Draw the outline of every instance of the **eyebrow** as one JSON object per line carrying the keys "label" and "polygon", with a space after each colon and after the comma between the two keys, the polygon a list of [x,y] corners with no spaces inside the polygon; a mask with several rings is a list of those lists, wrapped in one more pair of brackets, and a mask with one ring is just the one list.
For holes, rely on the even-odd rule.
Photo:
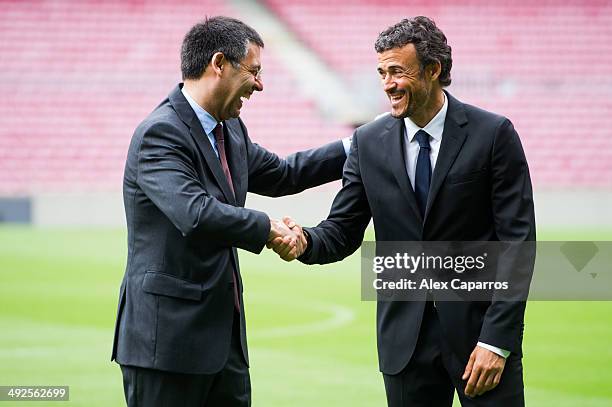
{"label": "eyebrow", "polygon": [[[386,66],[386,70],[398,69],[402,70],[406,70],[406,68],[405,68],[400,65],[394,64],[395,65],[391,65],[387,67]],[[384,70],[383,67],[379,66],[378,65],[377,70],[380,71]]]}

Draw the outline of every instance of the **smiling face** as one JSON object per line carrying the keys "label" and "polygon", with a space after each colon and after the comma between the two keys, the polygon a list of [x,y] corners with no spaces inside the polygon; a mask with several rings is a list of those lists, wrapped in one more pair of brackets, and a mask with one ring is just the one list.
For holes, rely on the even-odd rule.
{"label": "smiling face", "polygon": [[238,67],[235,67],[230,63],[226,61],[221,78],[219,97],[218,119],[220,121],[238,117],[244,101],[249,99],[253,92],[258,91],[263,91],[263,83],[259,73],[261,69],[261,63],[260,58],[261,48],[254,44],[250,43],[246,57],[241,61]]}
{"label": "smiling face", "polygon": [[433,83],[430,69],[421,70],[416,50],[412,42],[401,47],[391,49],[378,54],[378,70],[384,89],[391,103],[391,115],[396,118],[420,118],[428,109],[432,102],[432,89]]}

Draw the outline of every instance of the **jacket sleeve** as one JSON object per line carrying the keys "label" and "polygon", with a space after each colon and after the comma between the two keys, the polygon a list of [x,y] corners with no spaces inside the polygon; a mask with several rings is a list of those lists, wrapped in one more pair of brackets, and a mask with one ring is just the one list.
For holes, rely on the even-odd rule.
{"label": "jacket sleeve", "polygon": [[357,131],[354,136],[349,154],[344,167],[343,178],[343,186],[334,199],[329,216],[315,228],[305,228],[309,238],[309,243],[305,252],[299,259],[304,264],[321,264],[339,261],[355,252],[362,242],[365,230],[371,218],[371,213],[361,175],[359,161],[358,138]]}
{"label": "jacket sleeve", "polygon": [[180,130],[169,123],[158,122],[142,130],[143,136],[137,152],[137,171],[136,182],[146,195],[164,214],[184,236],[194,233],[205,233],[215,237],[220,243],[241,248],[256,253],[262,250],[267,240],[270,228],[269,219],[265,213],[222,203],[208,194],[199,180],[191,156],[192,152],[185,144]]}
{"label": "jacket sleeve", "polygon": [[491,156],[492,184],[492,206],[497,238],[502,242],[497,265],[497,278],[512,282],[515,290],[510,293],[496,294],[485,315],[479,341],[508,350],[514,353],[519,353],[523,330],[526,299],[535,261],[535,217],[531,182],[527,162],[518,135],[509,120],[505,119],[500,125],[495,138]]}
{"label": "jacket sleeve", "polygon": [[248,165],[248,191],[262,195],[275,197],[295,194],[307,189],[340,179],[342,175],[342,169],[347,157],[341,140],[313,149],[295,153],[284,159],[254,143],[249,139],[245,125],[240,121],[246,144]]}

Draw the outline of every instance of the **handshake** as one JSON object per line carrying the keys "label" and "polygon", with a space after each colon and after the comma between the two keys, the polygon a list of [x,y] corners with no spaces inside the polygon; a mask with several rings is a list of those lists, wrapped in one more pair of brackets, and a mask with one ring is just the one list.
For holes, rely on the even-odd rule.
{"label": "handshake", "polygon": [[270,219],[270,231],[267,244],[267,248],[273,249],[284,261],[291,261],[303,254],[307,247],[307,240],[301,227],[297,224],[289,217],[284,217],[282,221],[274,220]]}

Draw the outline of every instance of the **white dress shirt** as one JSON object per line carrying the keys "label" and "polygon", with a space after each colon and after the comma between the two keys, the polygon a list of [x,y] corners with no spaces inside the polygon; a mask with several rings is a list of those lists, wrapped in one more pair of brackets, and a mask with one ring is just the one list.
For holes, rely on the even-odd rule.
{"label": "white dress shirt", "polygon": [[213,131],[217,124],[216,119],[208,112],[203,108],[191,97],[187,91],[184,86],[181,90],[187,101],[194,111],[201,124],[206,135],[217,157],[219,157],[219,154],[217,146],[215,137]]}
{"label": "white dress shirt", "polygon": [[430,135],[429,144],[430,142],[430,158],[432,174],[436,164],[441,142],[445,119],[448,108],[448,101],[444,94],[444,104],[438,113],[422,128],[417,125],[408,117],[404,118],[406,132],[405,152],[407,172],[413,189],[414,190],[416,168],[418,156],[420,149],[419,144],[415,137],[416,133],[422,129]]}
{"label": "white dress shirt", "polygon": [[[417,125],[408,117],[404,118],[406,132],[405,135],[405,146],[406,168],[413,190],[414,190],[416,167],[420,148],[418,142],[414,137],[419,130],[423,130],[429,134],[430,150],[430,158],[432,174],[436,164],[440,148],[448,106],[448,100],[445,94],[444,104],[437,114],[422,128]],[[509,356],[511,352],[479,341],[477,345],[493,352],[505,358]]]}

